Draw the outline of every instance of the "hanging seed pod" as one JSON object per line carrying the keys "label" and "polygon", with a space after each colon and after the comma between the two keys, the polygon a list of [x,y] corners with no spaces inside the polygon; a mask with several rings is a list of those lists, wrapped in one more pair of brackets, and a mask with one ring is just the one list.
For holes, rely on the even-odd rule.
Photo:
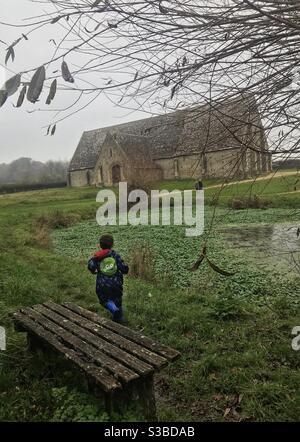
{"label": "hanging seed pod", "polygon": [[25,84],[21,90],[17,103],[16,107],[18,108],[21,107],[24,101],[24,99],[26,95],[27,89],[27,84],[26,86]]}
{"label": "hanging seed pod", "polygon": [[7,91],[5,90],[0,90],[0,107],[2,107],[5,103],[8,97]]}
{"label": "hanging seed pod", "polygon": [[55,79],[52,83],[50,89],[49,94],[47,98],[46,103],[48,105],[50,105],[56,94],[57,88],[57,80]]}
{"label": "hanging seed pod", "polygon": [[45,68],[44,66],[40,66],[42,67],[38,68],[33,77],[29,85],[29,86],[27,94],[27,98],[31,103],[35,103],[38,100],[43,88],[44,83],[46,75]]}
{"label": "hanging seed pod", "polygon": [[64,61],[63,60],[61,68],[62,74],[63,79],[67,82],[74,83],[74,79],[70,72],[69,68],[66,62]]}
{"label": "hanging seed pod", "polygon": [[51,132],[51,136],[53,136],[55,134],[56,130],[56,123],[52,128]]}
{"label": "hanging seed pod", "polygon": [[12,62],[14,61],[15,57],[15,52],[13,47],[12,45],[7,48],[7,53],[5,59],[5,64],[6,66],[8,62],[11,57]]}
{"label": "hanging seed pod", "polygon": [[21,82],[21,76],[22,75],[18,74],[6,81],[4,88],[7,92],[8,96],[10,96],[14,94],[19,89]]}

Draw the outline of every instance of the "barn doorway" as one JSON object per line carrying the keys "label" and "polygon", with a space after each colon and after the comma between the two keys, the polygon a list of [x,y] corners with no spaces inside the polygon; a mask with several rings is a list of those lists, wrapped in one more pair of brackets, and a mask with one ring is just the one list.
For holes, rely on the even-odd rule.
{"label": "barn doorway", "polygon": [[88,170],[86,175],[87,185],[90,186],[91,184],[91,177],[92,179],[91,175],[91,171],[89,170]]}
{"label": "barn doorway", "polygon": [[112,167],[112,181],[113,185],[118,184],[121,180],[121,169],[119,165],[116,165]]}

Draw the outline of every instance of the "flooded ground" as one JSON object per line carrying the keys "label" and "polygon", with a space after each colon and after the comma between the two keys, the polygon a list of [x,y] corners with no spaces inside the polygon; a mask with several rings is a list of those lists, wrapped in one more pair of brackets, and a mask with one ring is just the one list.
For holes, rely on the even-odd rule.
{"label": "flooded ground", "polygon": [[289,269],[291,271],[298,271],[300,274],[300,222],[289,224],[271,224],[236,226],[224,227],[219,230],[225,241],[229,243],[230,249],[237,249],[249,255],[250,258],[261,261],[261,265],[272,266],[279,265]]}

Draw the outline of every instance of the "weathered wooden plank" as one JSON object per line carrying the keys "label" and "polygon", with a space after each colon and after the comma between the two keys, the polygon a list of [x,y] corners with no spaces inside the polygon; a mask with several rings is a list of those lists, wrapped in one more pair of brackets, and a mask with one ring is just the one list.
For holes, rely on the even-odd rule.
{"label": "weathered wooden plank", "polygon": [[27,314],[32,319],[36,321],[45,328],[55,334],[59,339],[64,341],[64,343],[71,346],[74,350],[78,350],[82,353],[89,357],[92,362],[98,364],[103,368],[112,373],[117,379],[126,383],[138,378],[139,376],[134,372],[90,345],[83,340],[74,335],[31,308],[21,310],[23,314]]}
{"label": "weathered wooden plank", "polygon": [[180,357],[180,353],[176,350],[169,347],[156,342],[142,334],[141,332],[134,331],[122,325],[105,318],[97,316],[98,315],[72,303],[64,302],[62,305],[80,315],[90,320],[95,323],[99,324],[108,329],[140,345],[145,347],[158,354],[170,361],[176,360]]}
{"label": "weathered wooden plank", "polygon": [[43,304],[52,310],[58,312],[72,322],[80,324],[80,326],[86,328],[111,343],[130,353],[154,367],[158,369],[163,367],[169,363],[167,359],[123,337],[102,326],[85,318],[66,308],[50,301]]}
{"label": "weathered wooden plank", "polygon": [[148,375],[154,371],[153,367],[147,364],[128,353],[115,346],[115,345],[100,338],[95,333],[95,323],[92,327],[88,327],[89,331],[82,327],[81,320],[78,326],[72,312],[68,311],[70,314],[65,316],[64,317],[60,310],[67,310],[59,306],[57,304],[51,303],[53,309],[52,311],[48,305],[37,305],[32,308],[61,326],[97,348],[101,350],[109,356],[120,362],[139,374],[144,376]]}
{"label": "weathered wooden plank", "polygon": [[82,371],[89,377],[102,389],[106,392],[110,392],[122,388],[121,384],[111,375],[105,370],[93,364],[93,363],[84,361],[73,349],[67,347],[59,341],[57,340],[57,336],[49,331],[27,316],[20,312],[18,312],[13,314],[13,321],[24,330],[41,340],[46,345],[60,354],[67,360]]}

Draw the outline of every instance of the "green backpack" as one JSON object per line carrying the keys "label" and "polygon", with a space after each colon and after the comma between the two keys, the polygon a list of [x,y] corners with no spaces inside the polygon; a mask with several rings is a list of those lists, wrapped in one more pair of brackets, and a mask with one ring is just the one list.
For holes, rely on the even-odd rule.
{"label": "green backpack", "polygon": [[100,263],[100,271],[106,276],[112,276],[116,274],[118,269],[117,270],[117,265],[116,260],[112,257],[105,257]]}

